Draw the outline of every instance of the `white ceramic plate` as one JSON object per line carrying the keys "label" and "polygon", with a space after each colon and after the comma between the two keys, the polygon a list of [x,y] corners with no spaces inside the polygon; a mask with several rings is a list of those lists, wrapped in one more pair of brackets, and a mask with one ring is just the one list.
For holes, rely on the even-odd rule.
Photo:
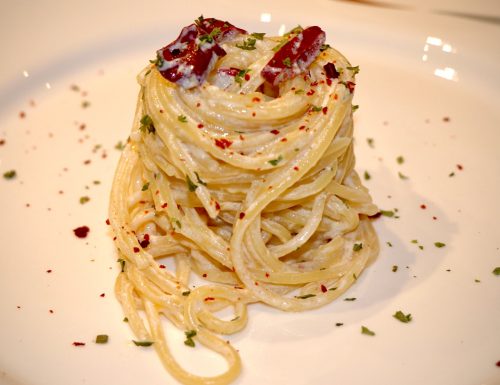
{"label": "white ceramic plate", "polygon": [[[382,246],[380,256],[347,293],[357,301],[339,301],[319,310],[300,314],[284,313],[258,305],[251,307],[248,328],[230,339],[239,350],[245,367],[236,384],[328,385],[333,384],[479,385],[500,383],[500,278],[491,272],[500,264],[499,197],[500,185],[500,126],[499,27],[457,19],[356,6],[323,0],[241,4],[225,1],[173,5],[167,2],[87,1],[83,3],[49,1],[3,5],[0,20],[2,63],[0,82],[0,173],[15,169],[18,176],[10,181],[0,177],[0,310],[0,383],[13,385],[120,384],[158,385],[175,382],[164,370],[152,349],[135,347],[112,290],[118,268],[106,221],[110,184],[120,152],[114,146],[128,136],[138,89],[134,76],[154,55],[154,50],[175,38],[181,28],[200,14],[224,18],[247,29],[275,34],[299,24],[323,26],[330,42],[361,68],[355,98],[358,105],[355,126],[357,169],[371,177],[366,183],[382,210],[398,210],[395,218],[382,217],[375,222]],[[198,373],[213,374],[224,368],[220,358],[182,345],[182,333],[169,330],[172,348],[181,362]],[[87,239],[76,239],[72,229],[85,225],[91,229]],[[406,325],[392,317],[397,310],[412,314],[413,320]],[[109,334],[109,343],[100,346],[93,342],[97,334]],[[359,332],[363,325],[377,333],[372,338]],[[89,202],[80,205],[80,197],[90,197]],[[73,342],[85,342],[85,346],[73,347]],[[438,249],[435,242],[446,244]]]}

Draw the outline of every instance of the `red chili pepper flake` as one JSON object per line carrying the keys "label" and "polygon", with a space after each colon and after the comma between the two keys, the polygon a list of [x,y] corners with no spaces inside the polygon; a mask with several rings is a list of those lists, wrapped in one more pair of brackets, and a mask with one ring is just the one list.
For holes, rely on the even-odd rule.
{"label": "red chili pepper flake", "polygon": [[231,146],[233,142],[227,139],[223,138],[219,139],[215,139],[215,144],[216,146],[222,148],[220,149],[225,149]]}
{"label": "red chili pepper flake", "polygon": [[333,98],[334,100],[338,100],[338,94],[334,94]]}
{"label": "red chili pepper flake", "polygon": [[207,276],[207,274],[205,273],[201,275],[203,276],[201,277],[206,278]]}
{"label": "red chili pepper flake", "polygon": [[355,89],[355,83],[351,81],[349,81],[346,83],[346,87],[349,89],[350,93],[353,93]]}
{"label": "red chili pepper flake", "polygon": [[285,138],[284,136],[281,140],[281,142],[286,142],[287,140],[286,136]]}
{"label": "red chili pepper flake", "polygon": [[317,86],[318,85],[318,81],[315,81],[311,83],[310,86],[313,87]]}
{"label": "red chili pepper flake", "polygon": [[256,113],[254,112],[252,112],[252,117],[255,117],[256,115]]}
{"label": "red chili pepper flake", "polygon": [[269,132],[275,135],[277,135],[281,132],[278,130],[274,129]]}
{"label": "red chili pepper flake", "polygon": [[52,271],[52,269],[48,269],[47,271],[46,269],[46,273],[51,273]]}
{"label": "red chili pepper flake", "polygon": [[83,342],[73,342],[72,345],[75,346],[85,346],[85,343]]}
{"label": "red chili pepper flake", "polygon": [[261,101],[262,100],[258,97],[254,97],[252,100],[252,102],[256,102],[257,103]]}
{"label": "red chili pepper flake", "polygon": [[463,166],[461,164],[457,164],[456,166],[458,170],[461,170],[459,171],[463,170]]}
{"label": "red chili pepper flake", "polygon": [[428,207],[424,204],[421,204],[420,207],[421,209],[425,209]]}
{"label": "red chili pepper flake", "polygon": [[215,206],[216,210],[220,210],[221,208],[219,202],[215,201]]}
{"label": "red chili pepper flake", "polygon": [[102,298],[106,297],[105,296],[105,293],[101,293],[100,296]]}
{"label": "red chili pepper flake", "polygon": [[204,125],[200,123],[201,124],[199,124],[196,126],[200,129],[204,127]]}
{"label": "red chili pepper flake", "polygon": [[86,125],[86,124],[82,123],[81,125],[80,123],[79,130],[83,131],[84,129],[85,131]]}
{"label": "red chili pepper flake", "polygon": [[17,309],[21,309],[21,306],[17,305],[16,307]]}
{"label": "red chili pepper flake", "polygon": [[206,301],[213,301],[216,299],[213,297],[205,297],[204,300],[204,301],[208,302]]}
{"label": "red chili pepper flake", "polygon": [[139,253],[140,251],[141,250],[137,247],[134,247],[133,249],[134,253]]}
{"label": "red chili pepper flake", "polygon": [[49,313],[53,314],[55,312],[51,309],[49,309]]}
{"label": "red chili pepper flake", "polygon": [[244,136],[240,134],[239,136],[240,140],[243,140],[241,141],[245,140]]}
{"label": "red chili pepper flake", "polygon": [[315,92],[315,91],[311,89],[312,90],[310,90],[305,94],[308,96],[310,96],[314,94]]}
{"label": "red chili pepper flake", "polygon": [[91,160],[85,160],[83,163],[86,165],[90,164],[91,162]]}
{"label": "red chili pepper flake", "polygon": [[496,362],[496,366],[499,367],[500,367],[500,360]]}
{"label": "red chili pepper flake", "polygon": [[250,79],[250,75],[248,73],[244,75],[244,79],[247,81],[251,80]]}
{"label": "red chili pepper flake", "polygon": [[161,205],[161,208],[167,208],[168,207],[168,203],[165,203]]}
{"label": "red chili pepper flake", "polygon": [[450,121],[450,117],[447,116],[442,118],[443,122],[449,122]]}
{"label": "red chili pepper flake", "polygon": [[240,212],[239,215],[239,219],[243,219],[245,217],[245,213],[244,212]]}
{"label": "red chili pepper flake", "polygon": [[83,226],[73,229],[74,234],[79,238],[86,238],[90,230],[88,226]]}
{"label": "red chili pepper flake", "polygon": [[19,113],[19,117],[20,119],[24,119],[26,117],[26,113],[24,111],[20,111]]}
{"label": "red chili pepper flake", "polygon": [[163,264],[160,264],[159,267],[160,269],[164,269],[167,267]]}
{"label": "red chili pepper flake", "polygon": [[201,105],[202,104],[198,102],[196,105],[196,107],[200,107]]}
{"label": "red chili pepper flake", "polygon": [[107,218],[105,223],[108,225],[110,225],[110,220],[108,219]]}
{"label": "red chili pepper flake", "polygon": [[0,139],[0,146],[5,144],[7,142],[3,139]]}
{"label": "red chili pepper flake", "polygon": [[260,284],[258,282],[254,282],[255,286],[258,286]]}
{"label": "red chili pepper flake", "polygon": [[143,249],[149,246],[150,242],[148,239],[144,239],[144,240],[140,242],[140,244]]}
{"label": "red chili pepper flake", "polygon": [[164,113],[164,110],[163,109],[159,109],[160,114],[161,113]]}
{"label": "red chili pepper flake", "polygon": [[332,85],[332,80],[328,78],[326,81],[327,85],[330,86]]}
{"label": "red chili pepper flake", "polygon": [[304,125],[303,125],[299,127],[299,130],[303,130],[307,127]]}
{"label": "red chili pepper flake", "polygon": [[321,291],[324,293],[328,291],[328,290],[325,285],[322,284],[320,287]]}
{"label": "red chili pepper flake", "polygon": [[265,275],[265,277],[269,278],[269,276],[270,276],[268,272],[266,272]]}
{"label": "red chili pepper flake", "polygon": [[322,108],[322,112],[325,116],[327,114],[328,108],[329,107],[324,107]]}
{"label": "red chili pepper flake", "polygon": [[293,168],[295,171],[299,171],[299,167],[295,166]]}
{"label": "red chili pepper flake", "polygon": [[435,216],[432,217],[433,220],[437,220],[437,217]]}

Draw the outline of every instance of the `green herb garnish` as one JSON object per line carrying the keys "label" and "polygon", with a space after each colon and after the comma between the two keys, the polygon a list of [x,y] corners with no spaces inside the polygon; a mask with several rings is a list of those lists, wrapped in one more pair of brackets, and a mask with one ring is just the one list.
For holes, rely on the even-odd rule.
{"label": "green herb garnish", "polygon": [[492,273],[497,276],[500,275],[500,267],[497,267],[493,269]]}
{"label": "green herb garnish", "polygon": [[155,128],[153,124],[153,121],[149,115],[145,115],[141,118],[140,122],[141,124],[140,129],[144,134],[147,130],[148,133],[155,133]]}
{"label": "green herb garnish", "polygon": [[303,94],[306,92],[302,89],[299,89],[295,91],[295,94],[300,95],[298,94]]}
{"label": "green herb garnish", "polygon": [[367,138],[367,142],[370,147],[373,148],[374,148],[374,139],[372,138]]}
{"label": "green herb garnish", "polygon": [[255,50],[256,48],[255,46],[257,39],[252,37],[248,37],[241,45],[236,44],[236,48],[237,47],[244,50]]}
{"label": "green herb garnish", "polygon": [[408,176],[405,175],[400,172],[398,172],[398,174],[399,178],[404,180],[408,179]]}
{"label": "green herb garnish", "polygon": [[138,341],[132,340],[135,345],[138,346],[148,347],[152,345],[155,342],[151,341]]}
{"label": "green herb garnish", "polygon": [[398,164],[402,164],[404,163],[404,159],[403,156],[398,156],[396,159],[396,160]]}
{"label": "green herb garnish", "polygon": [[280,155],[278,158],[268,161],[272,166],[276,166],[279,162],[283,160],[283,157]]}
{"label": "green herb garnish", "polygon": [[359,67],[360,66],[349,66],[345,68],[347,68],[347,69],[352,71],[354,76],[355,75],[358,74],[360,70]]}
{"label": "green herb garnish", "polygon": [[4,178],[8,180],[15,178],[17,174],[15,170],[12,170],[5,172],[3,175]]}
{"label": "green herb garnish", "polygon": [[242,69],[244,70],[240,70],[238,74],[235,77],[235,82],[239,84],[241,88],[241,85],[245,76],[250,70],[251,69]]}
{"label": "green herb garnish", "polygon": [[320,46],[320,51],[322,52],[332,47],[328,44],[322,44],[321,48]]}
{"label": "green herb garnish", "polygon": [[197,172],[194,172],[197,178],[197,182],[202,185],[204,186],[208,186],[207,185],[199,176]]}
{"label": "green herb garnish", "polygon": [[437,248],[441,248],[445,246],[446,246],[446,244],[441,242],[435,242],[434,244]]}
{"label": "green herb garnish", "polygon": [[353,113],[357,110],[359,109],[359,105],[352,105],[352,111]]}
{"label": "green herb garnish", "polygon": [[90,198],[87,196],[81,196],[79,200],[80,204],[84,204],[88,202],[89,200],[90,202]]}
{"label": "green herb garnish", "polygon": [[392,272],[397,272],[398,268],[398,266],[397,265],[393,265],[392,268]]}
{"label": "green herb garnish", "polygon": [[371,179],[371,175],[366,171],[364,173],[364,178],[365,180],[369,180]]}
{"label": "green herb garnish", "polygon": [[290,68],[292,65],[291,61],[289,57],[286,57],[282,62],[285,66]]}
{"label": "green herb garnish", "polygon": [[323,107],[321,106],[312,106],[312,111],[316,112],[321,111]]}
{"label": "green herb garnish", "polygon": [[219,28],[215,28],[208,34],[206,34],[199,36],[200,45],[202,45],[204,43],[211,43],[213,42],[215,37],[216,37],[221,33],[221,29]]}
{"label": "green herb garnish", "polygon": [[186,183],[187,181],[188,188],[190,192],[194,192],[198,187],[199,186],[192,182],[192,180],[188,177],[190,176],[186,176]]}
{"label": "green herb garnish", "polygon": [[353,251],[358,252],[356,251],[360,251],[363,247],[362,243],[355,243],[353,246]]}
{"label": "green herb garnish", "polygon": [[160,53],[161,52],[157,52],[155,60],[149,60],[151,64],[153,64],[157,67],[162,67],[164,60]]}
{"label": "green herb garnish", "polygon": [[314,294],[306,294],[304,295],[294,297],[300,299],[305,299],[317,296]]}
{"label": "green herb garnish", "polygon": [[184,344],[188,346],[193,347],[195,346],[195,343],[193,339],[192,338],[198,333],[194,330],[190,330],[185,332],[186,339],[184,342]]}
{"label": "green herb garnish", "polygon": [[146,183],[142,186],[142,187],[141,191],[145,191],[149,189],[149,182],[148,182]]}
{"label": "green herb garnish", "polygon": [[181,293],[183,297],[184,296],[189,296],[191,292],[190,291],[190,290],[186,291],[185,291]]}
{"label": "green herb garnish", "polygon": [[124,259],[120,258],[116,260],[118,261],[116,262],[120,263],[121,267],[121,272],[124,272],[125,266],[126,261]]}
{"label": "green herb garnish", "polygon": [[95,343],[100,344],[104,344],[108,342],[108,335],[104,335],[104,334],[102,335],[97,335],[96,338]]}
{"label": "green herb garnish", "polygon": [[393,217],[394,215],[394,211],[390,210],[380,210],[381,215],[388,217]]}
{"label": "green herb garnish", "polygon": [[412,319],[412,317],[410,313],[409,313],[405,315],[402,311],[398,311],[392,316],[395,318],[400,321],[404,323],[407,323],[411,321]]}
{"label": "green herb garnish", "polygon": [[183,123],[187,123],[187,117],[183,115],[179,115],[178,118],[179,121]]}
{"label": "green herb garnish", "polygon": [[125,147],[125,145],[121,142],[123,141],[119,141],[115,146],[114,148],[117,150],[122,151]]}
{"label": "green herb garnish", "polygon": [[252,33],[251,36],[258,40],[263,40],[263,39],[265,35],[265,33]]}
{"label": "green herb garnish", "polygon": [[349,297],[351,298],[344,298],[344,301],[354,301],[358,298],[354,297]]}
{"label": "green herb garnish", "polygon": [[371,336],[375,336],[375,332],[371,331],[371,330],[364,326],[361,326],[361,333],[367,335]]}

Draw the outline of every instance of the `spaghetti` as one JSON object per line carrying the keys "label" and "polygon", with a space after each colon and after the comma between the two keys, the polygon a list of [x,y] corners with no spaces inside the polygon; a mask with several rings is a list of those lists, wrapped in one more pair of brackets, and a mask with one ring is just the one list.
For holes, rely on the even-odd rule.
{"label": "spaghetti", "polygon": [[[379,212],[354,169],[352,103],[357,67],[352,67],[344,56],[324,43],[324,33],[319,27],[297,28],[282,37],[267,37],[262,34],[252,34],[219,20],[201,18],[183,29],[178,39],[158,52],[158,59],[139,74],[140,91],[132,132],[118,165],[111,193],[110,218],[122,266],[116,282],[116,294],[139,345],[153,345],[167,370],[180,382],[186,384],[228,384],[238,376],[242,366],[237,351],[219,336],[242,331],[247,321],[247,304],[261,302],[285,311],[303,311],[328,304],[348,289],[378,252],[378,240],[367,217]],[[198,342],[226,358],[228,369],[215,377],[203,377],[187,372],[174,359],[164,335],[164,318],[186,333],[186,344],[192,346]],[[223,308],[233,308],[234,316],[227,320],[217,314]],[[193,275],[204,279],[204,285],[192,288]],[[165,269],[164,261],[173,261],[175,268]]]}

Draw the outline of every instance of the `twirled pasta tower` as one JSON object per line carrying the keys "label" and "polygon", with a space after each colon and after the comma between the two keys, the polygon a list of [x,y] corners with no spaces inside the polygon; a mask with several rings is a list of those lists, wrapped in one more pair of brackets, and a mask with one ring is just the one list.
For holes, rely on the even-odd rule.
{"label": "twirled pasta tower", "polygon": [[[282,37],[266,37],[261,34],[250,34],[226,22],[201,18],[183,30],[179,38],[158,52],[158,59],[138,76],[141,87],[132,133],[118,165],[111,196],[110,219],[123,268],[116,282],[116,293],[139,344],[154,346],[169,372],[183,384],[228,384],[240,373],[240,358],[235,349],[218,335],[236,333],[247,323],[246,304],[259,301],[286,311],[300,311],[324,306],[346,291],[378,251],[378,242],[368,218],[378,211],[354,169],[352,107],[356,69],[336,50],[324,44],[324,33],[319,27],[297,28]],[[186,344],[200,343],[224,356],[229,366],[227,371],[215,377],[201,377],[188,372],[175,361],[165,340],[162,316],[186,333]],[[232,320],[220,319],[213,313],[229,306],[235,308]],[[209,282],[196,288],[190,287],[190,277],[194,274]],[[167,269],[161,264],[168,259],[175,261],[175,268]]]}

